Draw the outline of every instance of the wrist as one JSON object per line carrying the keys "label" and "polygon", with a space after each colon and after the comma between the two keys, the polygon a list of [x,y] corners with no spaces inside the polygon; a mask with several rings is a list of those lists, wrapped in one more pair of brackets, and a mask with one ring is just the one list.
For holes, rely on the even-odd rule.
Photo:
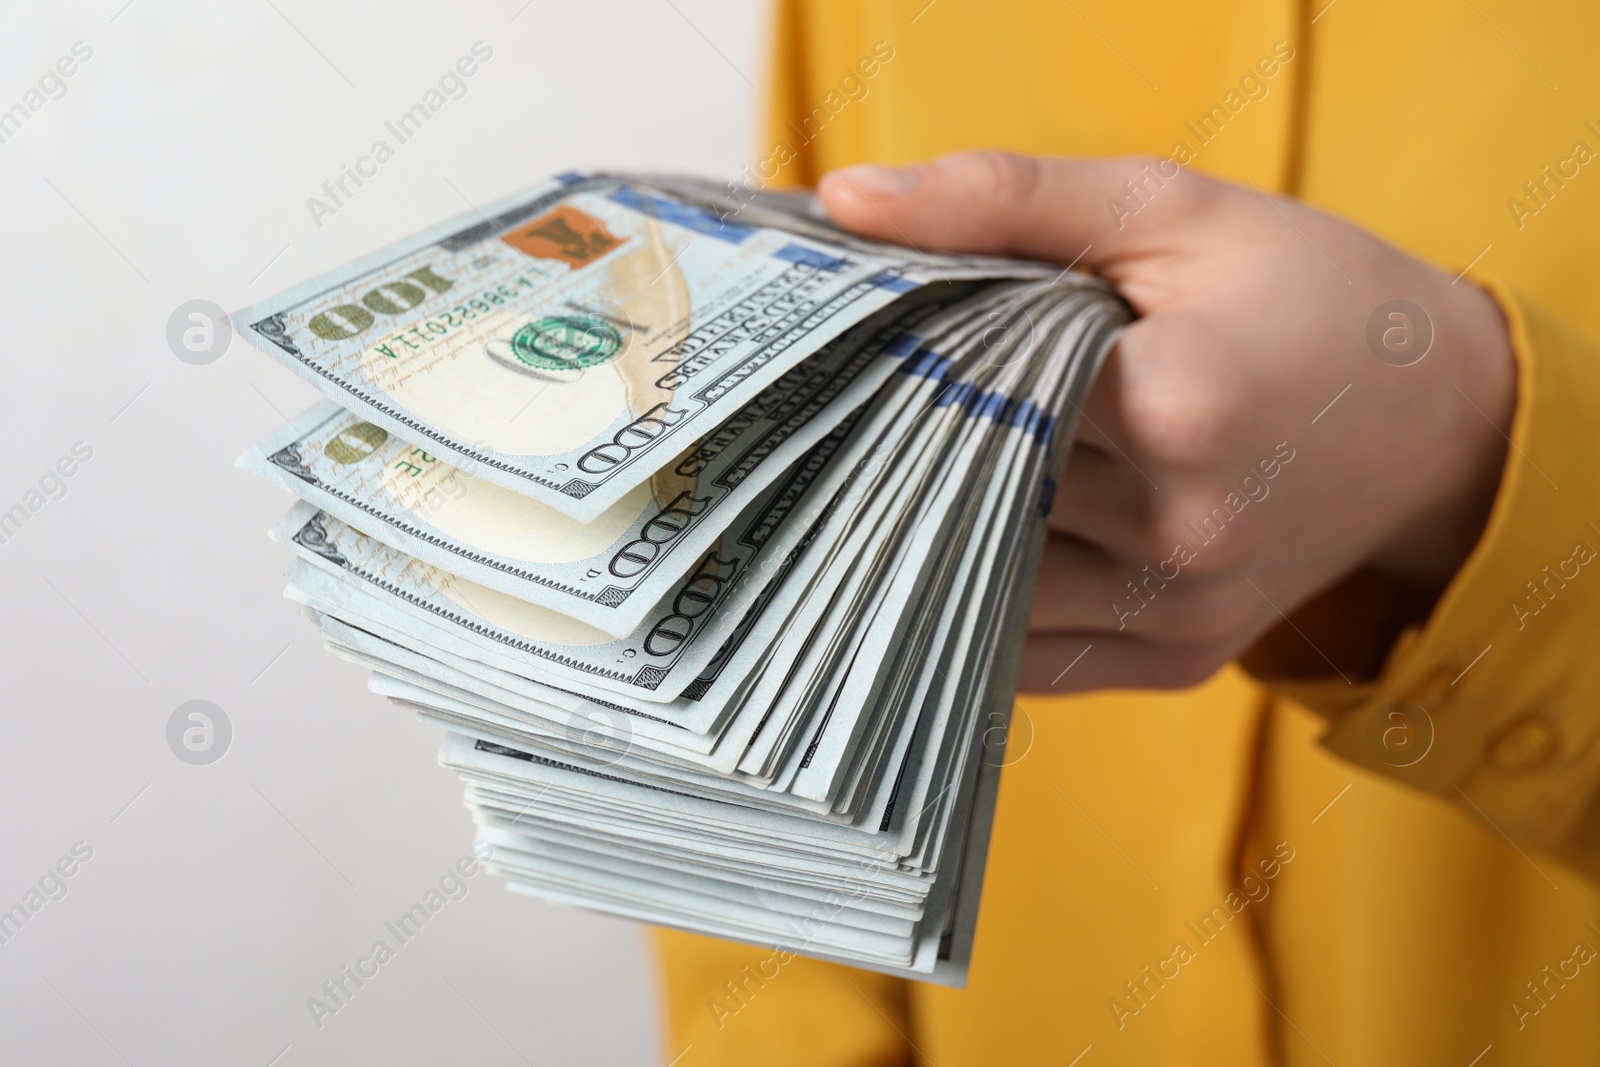
{"label": "wrist", "polygon": [[1423,445],[1435,454],[1436,464],[1424,464],[1425,479],[1395,533],[1370,561],[1377,570],[1422,595],[1419,601],[1426,610],[1451,581],[1480,539],[1497,496],[1510,445],[1510,436],[1517,395],[1517,362],[1506,317],[1488,292],[1464,280],[1449,288],[1449,310],[1438,325],[1439,361],[1432,370],[1429,391],[1436,394],[1432,401],[1450,409],[1449,432]]}

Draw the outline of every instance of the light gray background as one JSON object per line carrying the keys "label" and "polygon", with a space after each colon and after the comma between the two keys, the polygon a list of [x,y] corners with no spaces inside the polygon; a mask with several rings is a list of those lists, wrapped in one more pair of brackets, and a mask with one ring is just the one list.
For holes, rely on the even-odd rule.
{"label": "light gray background", "polygon": [[[0,23],[0,110],[11,105],[79,39],[94,55],[0,152],[1,511],[15,503],[80,439],[94,456],[1,550],[0,910],[14,904],[80,839],[94,855],[0,952],[0,1063],[37,1065],[632,1064],[659,1061],[655,977],[642,929],[514,895],[482,874],[319,1030],[305,1001],[356,958],[471,845],[458,780],[435,763],[439,732],[365,691],[365,672],[322,651],[312,628],[280,594],[287,553],[264,536],[290,498],[231,466],[237,453],[311,402],[312,390],[238,338],[215,365],[180,363],[164,342],[169,313],[198,297],[234,310],[391,241],[564,169],[603,166],[678,169],[731,179],[752,156],[763,51],[763,5],[746,0],[496,0],[338,4],[308,0],[144,0],[28,5],[11,0]],[[347,205],[316,228],[304,203],[481,38],[494,57]],[[233,723],[232,749],[213,766],[186,766],[167,749],[166,720],[179,704],[200,697],[220,704]]]}

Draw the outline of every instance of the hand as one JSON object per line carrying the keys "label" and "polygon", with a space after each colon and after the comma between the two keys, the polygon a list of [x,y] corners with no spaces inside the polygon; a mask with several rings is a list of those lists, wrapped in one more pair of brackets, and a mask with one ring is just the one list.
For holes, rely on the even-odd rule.
{"label": "hand", "polygon": [[[1122,333],[1087,402],[1055,505],[1024,658],[1024,690],[1059,692],[1105,687],[1164,688],[1198,684],[1309,600],[1360,570],[1373,570],[1433,602],[1476,543],[1497,490],[1515,398],[1515,364],[1500,309],[1484,291],[1418,260],[1348,223],[1292,200],[1184,172],[1167,160],[1034,159],[1002,153],[963,153],[909,168],[857,167],[829,174],[819,186],[821,201],[840,226],[923,249],[1015,255],[1089,267],[1115,284],[1141,317]],[[1433,343],[1419,363],[1368,345],[1368,323],[1383,304],[1398,298],[1420,305],[1432,323]],[[1391,345],[1406,349],[1404,320],[1383,320]],[[1410,344],[1420,346],[1428,325],[1418,321]]]}

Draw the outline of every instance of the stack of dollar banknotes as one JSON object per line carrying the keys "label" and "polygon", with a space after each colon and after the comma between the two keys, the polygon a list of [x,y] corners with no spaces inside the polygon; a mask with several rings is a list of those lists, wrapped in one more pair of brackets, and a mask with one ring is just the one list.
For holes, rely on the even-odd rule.
{"label": "stack of dollar banknotes", "polygon": [[370,687],[447,730],[440,760],[460,773],[490,867],[521,892],[641,920],[948,984],[965,982],[998,776],[1046,513],[1088,383],[1129,311],[1103,282],[1036,263],[920,252],[854,237],[829,226],[809,195],[733,193],[694,179],[571,174],[397,244],[233,316],[236,329],[329,398],[243,455],[240,464],[300,498],[273,532],[293,553],[287,588],[334,653],[374,670]]}

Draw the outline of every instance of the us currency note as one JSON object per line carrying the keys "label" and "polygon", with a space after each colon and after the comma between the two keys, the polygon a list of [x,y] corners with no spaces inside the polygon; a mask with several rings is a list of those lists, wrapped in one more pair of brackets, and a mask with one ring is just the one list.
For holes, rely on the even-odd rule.
{"label": "us currency note", "polygon": [[240,465],[408,554],[475,582],[566,615],[620,638],[633,632],[666,593],[718,539],[731,520],[776,478],[868,401],[920,344],[919,325],[939,326],[947,299],[917,295],[908,306],[895,305],[852,329],[813,358],[787,372],[742,410],[589,523],[580,523],[536,500],[459,470],[440,458],[328,400],[250,449],[238,461]]}
{"label": "us currency note", "polygon": [[[1069,367],[1066,359],[1022,361],[997,352],[974,384],[969,400],[954,390],[946,412],[960,412],[948,452],[937,462],[937,476],[918,489],[913,499],[915,520],[876,592],[861,600],[852,617],[833,628],[844,638],[823,690],[829,710],[808,748],[789,789],[799,795],[831,800],[843,811],[891,733],[896,717],[925,706],[922,700],[906,702],[903,694],[919,672],[950,673],[953,663],[924,664],[922,648],[950,648],[950,630],[943,628],[944,639],[930,644],[930,636],[968,607],[964,594],[974,573],[1008,552],[1005,540],[990,540],[1017,508],[1007,500],[1019,486],[1013,472],[1032,452],[1044,449],[1061,373]],[[1069,324],[1060,313],[1049,312],[1040,326],[1050,336]],[[967,623],[979,627],[987,604],[979,604],[980,617]],[[975,554],[981,544],[988,550],[982,557]],[[859,656],[856,649],[876,651]]]}
{"label": "us currency note", "polygon": [[714,550],[707,552],[631,634],[618,639],[594,627],[455,575],[397,550],[310,505],[300,505],[283,520],[283,538],[327,577],[318,584],[313,576],[296,579],[296,585],[319,586],[322,599],[337,604],[347,584],[389,604],[393,614],[421,613],[453,624],[500,651],[517,656],[538,674],[656,702],[672,701],[698,677],[778,572],[783,559],[806,537],[807,523],[783,521],[808,505],[811,491],[837,483],[847,473],[831,463],[850,435],[848,425],[837,429],[742,513]]}
{"label": "us currency note", "polygon": [[881,255],[806,236],[720,218],[714,211],[614,178],[570,175],[402,242],[232,316],[240,334],[367,421],[477,477],[533,498],[580,522],[592,521],[823,344],[907,292],[952,273],[932,274],[886,247]]}
{"label": "us currency note", "polygon": [[[911,370],[923,395],[900,409],[881,437],[889,447],[877,458],[871,478],[860,486],[857,516],[822,533],[827,562],[819,596],[807,600],[783,631],[773,637],[779,648],[776,658],[810,681],[787,689],[783,697],[772,689],[770,699],[786,710],[773,718],[783,725],[750,749],[747,771],[766,767],[801,707],[826,705],[812,700],[834,657],[859,647],[865,660],[878,660],[881,649],[858,646],[851,632],[864,596],[869,598],[884,568],[896,565],[901,555],[896,543],[918,531],[933,533],[939,517],[924,507],[941,486],[959,485],[957,472],[964,468],[958,439],[1007,410],[1020,414],[1031,407],[1006,405],[994,384],[981,388],[980,380],[1013,375],[1024,363],[1009,360],[1009,342],[990,346],[982,317],[978,328],[940,344],[941,354]],[[859,713],[862,707],[857,704],[818,718],[815,730]],[[759,684],[778,686],[783,680],[775,675]],[[1023,339],[1019,333],[1006,332],[1010,344]]]}
{"label": "us currency note", "polygon": [[[313,620],[329,650],[374,670],[373,689],[450,731],[442,759],[466,777],[468,806],[499,872],[525,893],[958,985],[966,972],[999,760],[989,740],[1004,730],[1053,481],[1091,375],[1127,310],[1106,287],[1052,267],[900,252],[831,228],[811,197],[753,195],[687,180],[572,175],[397,246],[239,316],[239,327],[334,400],[257,445],[243,462],[302,498],[275,533],[295,550],[287,594]],[[908,314],[942,279],[987,278],[910,330]],[[900,332],[870,356],[860,338],[894,319]]]}

